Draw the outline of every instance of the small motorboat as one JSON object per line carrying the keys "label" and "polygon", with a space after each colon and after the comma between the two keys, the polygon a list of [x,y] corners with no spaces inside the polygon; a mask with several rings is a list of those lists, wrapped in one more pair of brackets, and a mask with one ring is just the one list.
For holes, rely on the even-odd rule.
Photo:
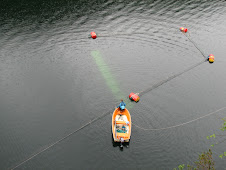
{"label": "small motorboat", "polygon": [[113,138],[114,142],[121,142],[121,148],[123,142],[129,142],[131,134],[131,125],[132,127],[131,117],[129,112],[126,108],[122,110],[120,108],[116,108],[113,113],[112,118],[112,130]]}

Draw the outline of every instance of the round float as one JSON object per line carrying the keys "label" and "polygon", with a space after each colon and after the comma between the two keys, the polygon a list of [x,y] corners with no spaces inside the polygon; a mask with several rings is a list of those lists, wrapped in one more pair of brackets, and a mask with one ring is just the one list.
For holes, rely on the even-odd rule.
{"label": "round float", "polygon": [[96,39],[97,37],[96,33],[95,32],[91,32],[91,34],[90,32],[91,38]]}

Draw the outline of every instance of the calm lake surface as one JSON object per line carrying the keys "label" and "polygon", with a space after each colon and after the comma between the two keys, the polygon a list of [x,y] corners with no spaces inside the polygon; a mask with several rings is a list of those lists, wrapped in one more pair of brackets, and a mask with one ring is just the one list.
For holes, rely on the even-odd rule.
{"label": "calm lake surface", "polygon": [[[119,103],[121,98],[125,100],[132,117],[132,121],[136,126],[132,126],[132,135],[129,147],[122,150],[112,145],[111,122],[111,114],[105,116],[17,167],[16,169],[156,169],[162,170],[175,168],[181,164],[191,164],[198,159],[198,154],[209,149],[217,140],[207,140],[206,136],[220,133],[221,119],[226,116],[226,109],[215,114],[184,125],[169,129],[156,131],[145,131],[140,128],[151,129],[164,128],[184,123],[199,118],[226,106],[226,1],[220,0],[194,0],[184,1],[162,0],[152,1],[139,0],[129,1],[125,0],[113,1],[33,0],[2,0],[0,7],[0,159],[0,169],[12,169],[28,158],[71,133],[102,114],[112,113],[114,109]],[[213,53],[216,61],[212,64],[205,62],[156,88],[147,92],[152,86],[195,65],[204,59],[203,55],[195,47],[179,30],[180,27],[188,27],[187,36],[196,43],[206,56]],[[226,150],[226,141],[212,148],[217,170],[226,168],[226,161],[218,156]],[[129,102],[128,95],[132,92],[141,92],[146,90],[139,103]],[[94,31],[99,35],[96,40],[88,38],[90,31]]]}

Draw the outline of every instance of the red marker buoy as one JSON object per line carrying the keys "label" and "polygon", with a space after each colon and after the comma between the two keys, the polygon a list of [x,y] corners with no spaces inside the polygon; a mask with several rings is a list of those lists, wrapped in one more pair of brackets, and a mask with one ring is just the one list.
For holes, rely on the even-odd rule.
{"label": "red marker buoy", "polygon": [[91,32],[91,34],[90,32],[91,38],[96,39],[97,37],[96,33],[95,32]]}
{"label": "red marker buoy", "polygon": [[211,53],[208,57],[208,59],[209,63],[213,63],[214,61],[214,55],[212,54]]}
{"label": "red marker buoy", "polygon": [[189,30],[187,28],[181,27],[180,26],[180,31],[185,33]]}
{"label": "red marker buoy", "polygon": [[134,94],[135,93],[130,93],[129,98],[134,101],[137,102],[140,100],[140,96],[139,98],[138,93]]}

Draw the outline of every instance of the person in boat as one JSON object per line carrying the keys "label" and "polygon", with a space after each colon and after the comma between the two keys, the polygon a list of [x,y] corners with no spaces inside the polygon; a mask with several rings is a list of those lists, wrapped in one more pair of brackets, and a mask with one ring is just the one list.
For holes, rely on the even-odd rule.
{"label": "person in boat", "polygon": [[116,107],[121,109],[119,110],[124,110],[125,109],[126,103],[123,102],[123,99],[121,99],[121,101],[118,107]]}
{"label": "person in boat", "polygon": [[123,124],[122,129],[125,134],[126,132],[126,128]]}

